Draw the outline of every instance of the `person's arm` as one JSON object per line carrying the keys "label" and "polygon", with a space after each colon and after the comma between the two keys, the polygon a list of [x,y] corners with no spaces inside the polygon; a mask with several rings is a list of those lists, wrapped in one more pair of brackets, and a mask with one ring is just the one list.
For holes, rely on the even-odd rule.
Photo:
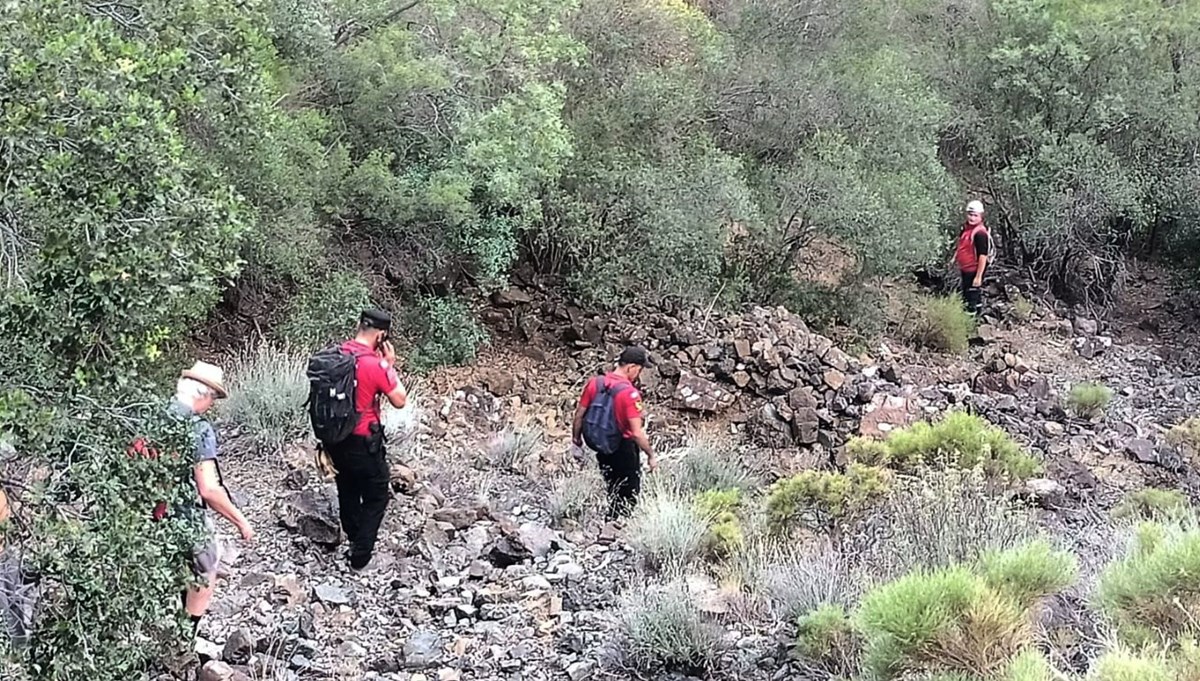
{"label": "person's arm", "polygon": [[586,411],[586,407],[581,399],[575,411],[572,426],[572,443],[578,446],[582,446],[583,442],[582,437],[582,432]]}
{"label": "person's arm", "polygon": [[989,255],[989,238],[984,229],[978,229],[973,236],[973,245],[976,255],[976,264],[975,277],[972,285],[977,288],[981,286]]}
{"label": "person's arm", "polygon": [[639,417],[629,419],[629,425],[633,440],[637,444],[641,451],[645,452],[647,456],[647,463],[648,467],[652,472],[656,469],[658,464],[656,455],[646,434],[644,428],[644,419]]}
{"label": "person's arm", "polygon": [[244,540],[249,541],[254,538],[254,533],[247,520],[240,510],[235,506],[227,491],[220,482],[217,472],[215,460],[204,460],[197,463],[194,468],[194,477],[199,494],[205,504],[234,525],[239,531]]}
{"label": "person's arm", "polygon": [[977,258],[977,267],[975,277],[972,285],[977,288],[982,286],[982,280],[987,265],[988,257],[987,255],[979,255]]}

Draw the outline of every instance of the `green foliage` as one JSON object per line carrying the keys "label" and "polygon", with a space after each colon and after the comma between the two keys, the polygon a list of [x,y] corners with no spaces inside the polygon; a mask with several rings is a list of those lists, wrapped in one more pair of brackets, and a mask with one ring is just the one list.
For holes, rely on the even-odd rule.
{"label": "green foliage", "polygon": [[254,444],[275,454],[286,444],[304,436],[308,430],[309,423],[304,404],[308,396],[309,384],[306,375],[307,356],[285,347],[263,343],[250,350],[243,350],[228,368],[229,397],[220,403],[221,413],[225,419],[240,426]]}
{"label": "green foliage", "polygon": [[952,295],[943,297],[932,297],[924,298],[915,315],[907,334],[912,342],[937,350],[957,354],[965,352],[968,347],[970,337],[975,328],[975,321],[972,315],[966,311],[960,298]]}
{"label": "green foliage", "polygon": [[1117,626],[1118,633],[1124,641],[1134,646],[1170,644],[1179,640],[1181,636],[1195,637],[1200,631],[1197,627],[1200,614],[1200,530],[1146,523],[1140,526],[1137,536],[1126,555],[1112,564],[1102,573],[1097,592],[1100,605]]}
{"label": "green foliage", "polygon": [[819,526],[860,511],[887,492],[890,481],[890,473],[882,468],[851,463],[846,473],[810,470],[779,481],[772,485],[767,498],[767,511],[771,524],[778,528],[785,528],[807,516],[813,516]]}
{"label": "green foliage", "polygon": [[359,276],[346,272],[337,272],[303,289],[289,301],[279,333],[286,342],[297,348],[314,348],[352,335],[362,311],[370,307],[370,295],[366,285]]}
{"label": "green foliage", "polygon": [[1050,671],[1044,659],[1029,652],[1034,639],[1029,620],[1036,599],[1065,587],[1074,578],[1074,558],[1038,543],[984,556],[974,570],[964,565],[946,567],[931,571],[919,570],[866,594],[856,618],[866,642],[865,666],[879,679],[901,678],[907,673],[957,674],[970,678],[998,678],[1002,673],[1017,679],[1042,679]]}
{"label": "green foliage", "polygon": [[1076,414],[1082,417],[1089,418],[1102,414],[1112,399],[1113,394],[1111,389],[1099,383],[1084,382],[1072,386],[1068,399],[1068,404]]}
{"label": "green foliage", "polygon": [[1023,323],[1028,321],[1032,318],[1034,311],[1033,303],[1027,298],[1021,294],[1017,294],[1012,301],[1011,311],[1014,318],[1018,321]]}
{"label": "green foliage", "polygon": [[1134,518],[1144,520],[1167,520],[1183,516],[1190,512],[1191,506],[1187,497],[1177,490],[1167,490],[1155,488],[1143,488],[1132,493],[1112,510],[1113,516],[1119,518]]}
{"label": "green foliage", "polygon": [[981,468],[990,475],[999,475],[1018,480],[1028,478],[1040,470],[1040,463],[1026,452],[1006,433],[980,417],[963,411],[951,411],[938,423],[919,422],[910,427],[889,433],[886,443],[890,464],[908,471],[917,466],[943,461],[960,468]]}
{"label": "green foliage", "polygon": [[457,298],[426,297],[419,300],[416,308],[409,316],[408,324],[418,341],[410,357],[411,367],[420,372],[444,365],[460,365],[473,360],[480,346],[487,341],[487,333],[473,317],[471,311],[464,302]]}
{"label": "green foliage", "polygon": [[711,490],[745,490],[752,486],[753,478],[738,458],[734,444],[724,438],[712,436],[698,436],[671,455],[664,465],[664,473],[673,485],[686,492],[701,493]]}
{"label": "green foliage", "polygon": [[1177,677],[1166,659],[1151,653],[1137,654],[1123,650],[1115,650],[1104,654],[1092,665],[1087,677],[1088,681],[1177,681]]}
{"label": "green foliage", "polygon": [[801,617],[797,624],[796,640],[792,650],[795,656],[831,667],[837,672],[849,673],[857,656],[860,643],[858,634],[851,619],[842,606],[834,604],[827,604]]}
{"label": "green foliage", "polygon": [[697,495],[695,499],[696,508],[701,516],[709,519],[709,534],[706,540],[706,547],[709,553],[716,556],[726,556],[739,549],[744,545],[745,539],[740,520],[736,512],[742,503],[740,490],[735,488],[726,490],[711,489]]}
{"label": "green foliage", "polygon": [[721,629],[701,612],[684,582],[675,581],[660,586],[654,585],[637,591],[626,599],[621,611],[621,649],[628,665],[646,671],[672,670],[687,673],[702,673],[712,666],[721,648]]}
{"label": "green foliage", "polygon": [[1038,599],[1066,588],[1074,581],[1077,571],[1077,561],[1071,553],[1055,550],[1046,540],[1038,540],[1021,547],[1000,551],[989,551],[980,557],[978,571],[989,587],[1015,600],[1024,607],[1031,607]]}

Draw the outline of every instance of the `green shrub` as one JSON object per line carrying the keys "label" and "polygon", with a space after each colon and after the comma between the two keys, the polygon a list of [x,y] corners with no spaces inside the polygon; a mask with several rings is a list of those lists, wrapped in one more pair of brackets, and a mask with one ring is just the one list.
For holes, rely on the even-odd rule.
{"label": "green shrub", "polygon": [[846,531],[851,543],[849,550],[871,569],[872,575],[885,579],[893,579],[916,568],[936,568],[961,563],[972,563],[988,550],[1000,550],[1021,546],[1037,537],[1040,532],[1037,519],[1027,506],[1014,501],[1001,491],[993,489],[982,471],[949,469],[942,471],[930,471],[918,478],[898,478],[887,498]]}
{"label": "green shrub", "polygon": [[1002,677],[1002,681],[1059,681],[1060,677],[1043,654],[1032,648],[1024,650],[1013,659]]}
{"label": "green shrub", "polygon": [[1075,384],[1071,389],[1068,399],[1068,403],[1072,410],[1080,417],[1089,418],[1102,414],[1111,401],[1113,393],[1109,388],[1101,384],[1090,382]]}
{"label": "green shrub", "polygon": [[1182,636],[1194,637],[1200,633],[1200,529],[1143,523],[1125,556],[1111,564],[1101,575],[1097,592],[1100,605],[1116,626],[1118,633],[1125,642],[1135,646],[1176,642]]}
{"label": "green shrub", "polygon": [[874,438],[864,437],[853,437],[845,444],[848,460],[869,466],[888,466],[891,462],[891,455],[886,442]]}
{"label": "green shrub", "polygon": [[465,364],[474,359],[480,346],[488,340],[487,333],[477,321],[469,307],[457,297],[424,297],[419,300],[415,310],[408,314],[408,325],[417,340],[410,358],[410,366],[416,371],[426,371],[441,366]]}
{"label": "green shrub", "polygon": [[1006,433],[980,417],[963,411],[951,411],[938,423],[919,422],[910,427],[898,430],[890,434],[886,441],[891,462],[896,466],[907,469],[941,460],[961,468],[981,467],[987,474],[1004,476],[1018,480],[1028,478],[1040,470],[1040,463],[1026,452]]}
{"label": "green shrub", "polygon": [[600,508],[604,500],[604,491],[603,482],[593,468],[588,468],[582,472],[559,480],[555,483],[549,495],[549,509],[552,517],[558,522],[565,519],[580,520],[591,510]]}
{"label": "green shrub", "polygon": [[229,367],[229,398],[219,403],[221,415],[239,425],[256,446],[276,452],[286,444],[304,436],[309,432],[309,422],[304,405],[310,388],[306,375],[307,356],[289,348],[263,343],[238,355]]}
{"label": "green shrub", "polygon": [[1190,512],[1191,506],[1187,497],[1177,490],[1168,490],[1153,488],[1146,488],[1135,491],[1113,509],[1113,516],[1119,518],[1136,518],[1144,520],[1167,520],[1180,517]]}
{"label": "green shrub", "polygon": [[706,543],[707,552],[718,557],[729,555],[744,545],[745,539],[741,524],[736,512],[741,504],[741,491],[737,489],[721,490],[713,489],[697,494],[695,502],[698,513],[703,517],[709,519],[710,527]]}
{"label": "green shrub", "polygon": [[794,656],[824,670],[831,675],[849,675],[855,668],[861,642],[850,617],[841,605],[826,604],[799,618],[796,637],[792,652]]}
{"label": "green shrub", "polygon": [[770,489],[767,500],[767,511],[770,523],[778,529],[782,529],[807,516],[812,516],[818,525],[823,525],[864,509],[870,502],[886,494],[890,481],[890,473],[885,469],[851,462],[846,473],[810,470],[776,482]]}
{"label": "green shrub", "polygon": [[311,286],[303,288],[288,302],[279,332],[284,341],[296,348],[312,348],[351,336],[363,310],[371,306],[369,289],[364,281],[357,275],[349,272],[337,272]]}
{"label": "green shrub", "polygon": [[1023,606],[1030,607],[1039,599],[1062,590],[1074,581],[1078,568],[1075,556],[1067,552],[1055,550],[1046,540],[1038,540],[1021,547],[1004,550],[992,550],[980,556],[978,569],[988,586],[1013,599]]}
{"label": "green shrub", "polygon": [[642,556],[650,566],[659,569],[682,568],[702,553],[709,531],[709,519],[699,513],[692,499],[669,485],[658,482],[646,487],[628,522],[627,531],[629,542]]}
{"label": "green shrub", "polygon": [[664,464],[663,471],[673,485],[686,492],[700,493],[710,490],[743,490],[752,487],[754,480],[742,464],[732,443],[726,439],[718,436],[705,435],[694,438],[687,446],[673,452]]}
{"label": "green shrub", "polygon": [[685,583],[680,580],[661,586],[652,585],[644,589],[639,589],[625,597],[620,613],[621,627],[621,649],[627,665],[646,672],[675,671],[692,674],[701,674],[711,668],[721,648],[721,629],[699,610]]}
{"label": "green shrub", "polygon": [[965,352],[969,345],[969,340],[975,328],[975,319],[965,310],[961,299],[955,296],[926,298],[921,304],[909,335],[912,342],[937,350],[957,354]]}
{"label": "green shrub", "polygon": [[1147,654],[1136,654],[1123,650],[1107,652],[1093,664],[1087,676],[1088,681],[1181,681],[1175,674],[1169,661],[1159,655]]}
{"label": "green shrub", "polygon": [[1034,310],[1034,306],[1027,298],[1020,294],[1017,294],[1012,301],[1012,313],[1014,318],[1020,322],[1027,322],[1032,318]]}
{"label": "green shrub", "polygon": [[735,512],[741,505],[741,490],[735,489],[712,489],[699,493],[696,497],[696,504],[702,514],[715,516],[722,513]]}

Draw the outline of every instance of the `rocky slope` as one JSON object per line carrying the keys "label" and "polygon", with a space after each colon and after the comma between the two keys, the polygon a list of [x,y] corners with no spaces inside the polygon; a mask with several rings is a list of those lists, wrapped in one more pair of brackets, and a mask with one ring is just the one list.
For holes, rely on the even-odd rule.
{"label": "rocky slope", "polygon": [[[261,452],[231,457],[225,467],[261,537],[252,547],[225,538],[231,552],[212,615],[202,626],[202,651],[213,659],[202,678],[459,680],[627,678],[611,654],[620,593],[646,578],[620,532],[589,514],[580,522],[554,523],[548,501],[554,481],[588,466],[568,456],[568,420],[578,388],[625,342],[645,343],[659,362],[645,377],[653,438],[666,450],[703,428],[736,436],[765,480],[804,468],[838,466],[840,445],[857,433],[875,434],[955,407],[974,409],[1010,432],[1046,460],[1046,477],[1029,485],[1053,524],[1084,524],[1089,513],[1144,485],[1177,486],[1196,494],[1195,477],[1180,455],[1162,443],[1162,429],[1196,410],[1200,381],[1193,372],[1193,337],[1159,281],[1141,277],[1130,296],[1137,310],[1099,323],[1041,306],[1032,320],[1015,321],[1002,291],[996,291],[997,309],[965,358],[953,359],[885,344],[854,358],[785,311],[758,309],[723,319],[705,310],[629,310],[617,318],[598,316],[518,290],[496,295],[487,316],[503,338],[472,368],[442,371],[415,386],[415,406],[394,417],[409,423],[392,438],[393,495],[376,560],[364,574],[350,574],[340,557],[333,488],[311,466],[311,452],[299,445],[279,454]],[[789,669],[774,633],[729,616],[718,677],[767,679],[787,677]],[[1086,419],[1069,414],[1063,399],[1071,385],[1084,380],[1103,380],[1116,394],[1105,415]]]}

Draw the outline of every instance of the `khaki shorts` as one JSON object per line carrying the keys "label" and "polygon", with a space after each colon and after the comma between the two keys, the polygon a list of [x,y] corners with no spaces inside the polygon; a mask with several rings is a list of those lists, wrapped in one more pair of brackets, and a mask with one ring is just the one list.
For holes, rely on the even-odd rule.
{"label": "khaki shorts", "polygon": [[203,522],[205,539],[193,549],[191,557],[191,569],[196,576],[215,575],[220,563],[220,549],[215,534],[215,528],[210,517],[206,514]]}

